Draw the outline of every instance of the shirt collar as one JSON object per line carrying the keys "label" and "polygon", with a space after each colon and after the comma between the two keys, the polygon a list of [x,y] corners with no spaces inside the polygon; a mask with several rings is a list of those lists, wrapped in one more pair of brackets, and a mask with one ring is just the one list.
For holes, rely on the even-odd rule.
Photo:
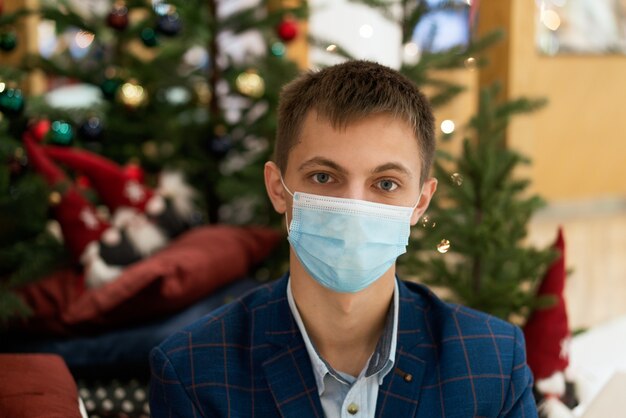
{"label": "shirt collar", "polygon": [[[383,332],[372,355],[364,372],[365,377],[369,377],[377,375],[379,385],[382,384],[384,378],[394,366],[396,353],[399,303],[399,292],[397,278],[394,282],[394,290],[392,304],[388,312]],[[346,384],[351,384],[339,373],[333,369],[331,365],[326,362],[317,351],[309,337],[294,300],[291,288],[291,278],[289,278],[287,285],[287,297],[289,306],[303,338],[308,354],[312,364],[319,394],[320,396],[324,391],[324,378],[328,373],[336,379]]]}

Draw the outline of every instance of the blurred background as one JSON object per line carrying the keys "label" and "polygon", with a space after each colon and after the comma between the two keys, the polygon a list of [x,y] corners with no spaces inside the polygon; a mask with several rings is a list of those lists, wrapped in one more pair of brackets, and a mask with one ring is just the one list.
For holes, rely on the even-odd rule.
{"label": "blurred background", "polygon": [[[578,383],[578,394],[563,403],[588,405],[616,369],[626,367],[620,351],[626,348],[626,129],[621,100],[626,92],[626,0],[169,0],[0,0],[0,294],[1,350],[9,353],[59,353],[70,369],[90,416],[139,416],[146,413],[147,351],[170,333],[249,290],[284,273],[287,248],[284,226],[265,198],[261,168],[272,152],[279,88],[302,71],[314,70],[352,58],[373,60],[397,69],[423,89],[435,107],[439,154],[433,173],[440,183],[437,200],[414,229],[410,252],[399,260],[402,277],[428,284],[441,296],[499,316],[526,328],[531,368],[535,349],[551,352],[559,362],[571,358],[569,383]],[[529,331],[538,322],[542,332]]]}

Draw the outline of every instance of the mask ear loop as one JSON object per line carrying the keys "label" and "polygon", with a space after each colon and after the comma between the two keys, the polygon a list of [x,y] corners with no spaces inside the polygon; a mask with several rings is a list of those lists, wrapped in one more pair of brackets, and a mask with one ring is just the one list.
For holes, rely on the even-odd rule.
{"label": "mask ear loop", "polygon": [[420,188],[420,194],[419,194],[416,202],[412,207],[413,210],[415,210],[419,204],[420,203],[421,197],[423,193],[424,185]]}
{"label": "mask ear loop", "polygon": [[294,197],[294,195],[285,184],[281,173],[280,179],[281,183],[287,192],[293,197]]}
{"label": "mask ear loop", "polygon": [[420,193],[415,204],[412,207],[412,211],[411,216],[416,209],[419,204],[423,193],[424,186],[423,184],[420,190]]}
{"label": "mask ear loop", "polygon": [[[282,175],[281,173],[280,178],[280,180],[284,188],[292,197],[293,199],[294,195],[289,189],[284,182]],[[288,234],[290,233],[290,227],[287,215],[287,210],[285,213],[285,223]]]}

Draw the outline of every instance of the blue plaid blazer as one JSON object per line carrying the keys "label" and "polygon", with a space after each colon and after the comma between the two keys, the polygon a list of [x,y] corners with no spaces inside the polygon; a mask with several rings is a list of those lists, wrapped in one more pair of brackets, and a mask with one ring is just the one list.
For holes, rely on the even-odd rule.
{"label": "blue plaid blazer", "polygon": [[[152,351],[150,358],[152,374],[150,393],[151,417],[301,417],[324,417],[308,353],[286,300],[286,276],[219,309],[170,337]],[[399,282],[400,297],[398,339],[395,369],[386,376],[379,390],[375,417],[405,418],[410,417],[536,417],[537,413],[532,393],[532,376],[526,364],[523,335],[518,328],[488,315],[441,301],[425,287],[411,283]]]}

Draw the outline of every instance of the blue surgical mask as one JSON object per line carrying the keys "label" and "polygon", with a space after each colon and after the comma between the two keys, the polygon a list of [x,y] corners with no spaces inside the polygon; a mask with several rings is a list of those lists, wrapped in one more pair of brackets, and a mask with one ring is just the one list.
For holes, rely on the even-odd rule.
{"label": "blue surgical mask", "polygon": [[292,221],[288,227],[289,241],[299,260],[311,277],[324,286],[334,291],[354,293],[364,289],[381,277],[395,262],[398,256],[406,252],[410,231],[410,219],[417,204],[412,207],[397,206],[352,199],[322,196],[297,192],[293,194],[283,183],[283,187],[293,196]]}

